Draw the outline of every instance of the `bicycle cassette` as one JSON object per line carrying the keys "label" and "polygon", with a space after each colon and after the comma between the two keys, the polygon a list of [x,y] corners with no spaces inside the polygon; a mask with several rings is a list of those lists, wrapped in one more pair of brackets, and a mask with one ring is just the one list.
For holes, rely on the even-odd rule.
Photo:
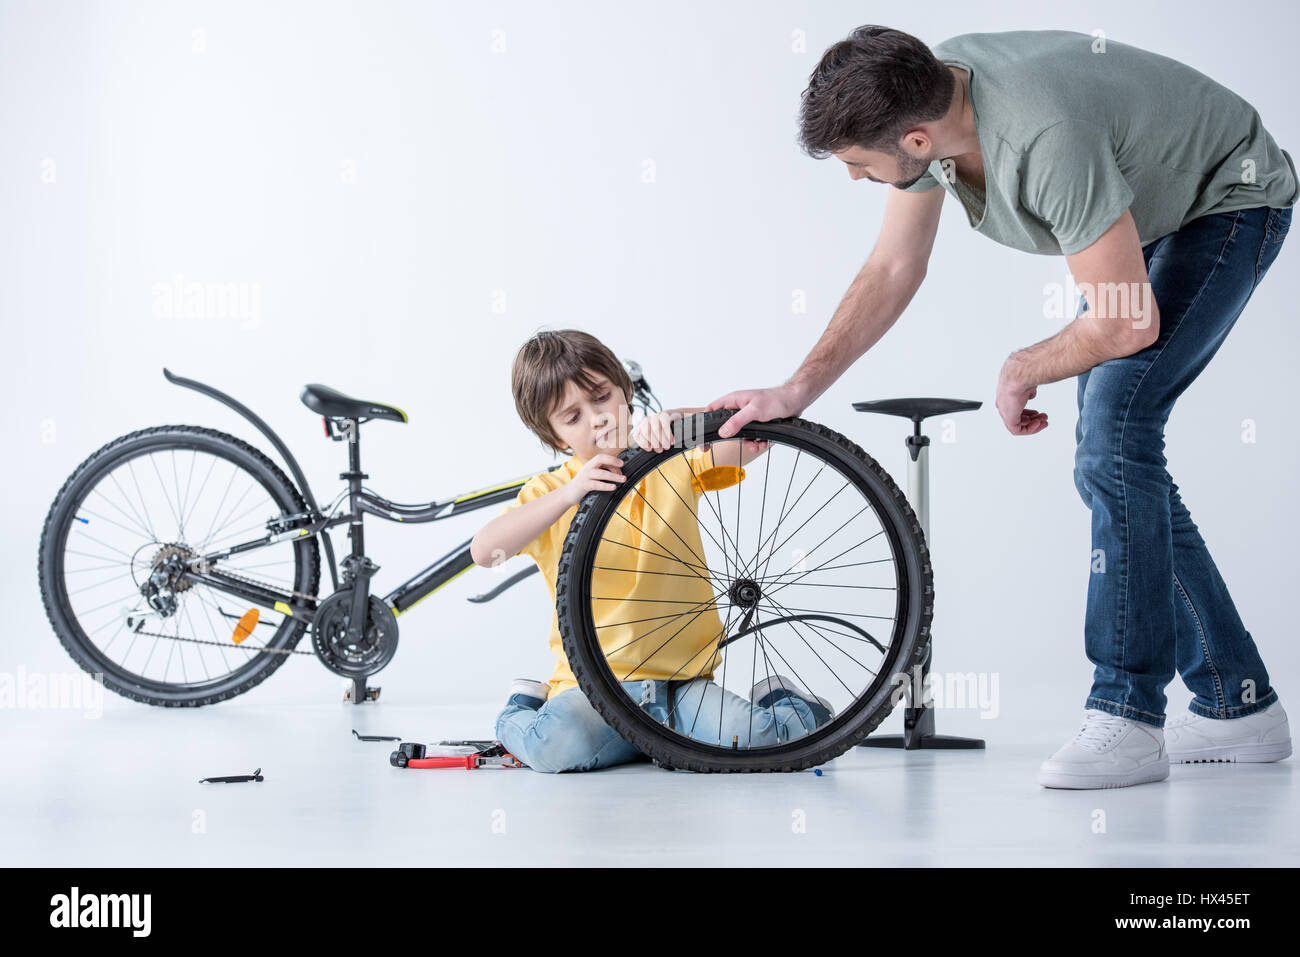
{"label": "bicycle cassette", "polygon": [[390,607],[378,596],[370,595],[368,619],[360,641],[350,642],[347,635],[354,597],[348,592],[339,592],[326,599],[317,609],[312,624],[312,642],[316,655],[329,670],[346,677],[364,677],[380,670],[392,659],[397,647],[398,625]]}

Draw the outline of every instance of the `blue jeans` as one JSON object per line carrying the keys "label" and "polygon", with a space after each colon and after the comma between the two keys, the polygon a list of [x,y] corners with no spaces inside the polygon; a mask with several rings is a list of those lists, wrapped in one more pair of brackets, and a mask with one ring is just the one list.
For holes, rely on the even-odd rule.
{"label": "blue jeans", "polygon": [[1244,626],[1215,563],[1165,467],[1164,428],[1175,401],[1208,364],[1278,254],[1290,223],[1292,209],[1267,206],[1204,216],[1145,246],[1144,256],[1159,317],[1158,341],[1134,354],[1102,362],[1079,376],[1074,483],[1091,514],[1092,549],[1085,621],[1085,652],[1095,667],[1093,685],[1084,707],[1163,727],[1166,701],[1164,689],[1177,669],[1194,697],[1189,710],[1209,718],[1237,718],[1268,706],[1277,698],[1253,639]]}
{"label": "blue jeans", "polygon": [[[756,747],[799,738],[818,725],[806,701],[793,695],[778,699],[763,709],[703,677],[688,681],[640,680],[621,682],[626,693],[662,725],[671,720],[672,730],[701,741],[731,743],[734,734],[746,746]],[[543,772],[588,771],[647,758],[607,725],[580,688],[571,688],[537,706],[538,699],[514,694],[496,720],[495,736],[510,753],[532,769]]]}

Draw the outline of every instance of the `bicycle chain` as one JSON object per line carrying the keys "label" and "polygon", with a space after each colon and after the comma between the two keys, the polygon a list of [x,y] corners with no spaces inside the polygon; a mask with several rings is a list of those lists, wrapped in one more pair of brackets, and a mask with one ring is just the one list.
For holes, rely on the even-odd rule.
{"label": "bicycle chain", "polygon": [[[285,587],[279,584],[260,580],[255,577],[223,568],[219,571],[222,575],[242,581],[246,583],[270,589],[280,589]],[[290,589],[289,594],[293,597],[314,601],[318,600],[317,596]],[[209,584],[203,581],[198,584]],[[216,567],[209,565],[210,569]]]}
{"label": "bicycle chain", "polygon": [[156,636],[173,640],[185,641],[193,643],[206,644],[230,649],[271,653],[290,654],[315,655],[315,651],[307,651],[295,649],[278,649],[261,646],[246,648],[240,645],[182,637],[177,635],[171,635],[140,630],[130,632],[134,635]]}

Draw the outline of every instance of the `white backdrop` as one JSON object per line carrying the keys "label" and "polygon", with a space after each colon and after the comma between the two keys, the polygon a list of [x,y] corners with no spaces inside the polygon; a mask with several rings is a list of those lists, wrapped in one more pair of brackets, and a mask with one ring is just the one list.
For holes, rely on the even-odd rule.
{"label": "white backdrop", "polygon": [[[127,431],[163,423],[205,424],[257,441],[252,428],[215,402],[165,383],[162,366],[229,391],[263,415],[296,451],[320,499],[332,498],[345,454],[297,398],[307,381],[405,408],[410,424],[375,422],[362,430],[366,483],[396,502],[431,500],[545,467],[554,461],[514,417],[508,366],[518,343],[541,326],[586,328],[641,364],[665,404],[703,404],[728,390],[781,382],[812,345],[875,239],[888,187],[850,180],[839,162],[813,162],[795,147],[798,97],[821,51],[863,22],[887,23],[933,43],[959,32],[1045,28],[1093,31],[1188,62],[1251,101],[1280,145],[1298,155],[1300,126],[1290,93],[1295,6],[1278,1],[1252,4],[1251,21],[1268,27],[1246,42],[1218,26],[1218,3],[1013,4],[984,9],[942,0],[913,12],[896,4],[662,1],[651,5],[576,3],[0,3],[0,307],[9,362],[4,388],[5,477],[2,671],[73,671],[40,607],[35,558],[43,517],[65,477],[95,449]],[[940,729],[993,737],[1032,717],[1073,724],[1092,672],[1082,650],[1090,519],[1072,484],[1075,380],[1043,386],[1032,406],[1049,412],[1051,427],[1034,437],[1008,435],[991,404],[1004,356],[1053,334],[1069,319],[1044,316],[1045,285],[1066,282],[1065,260],[1016,253],[977,236],[949,200],[925,284],[897,326],[806,414],[851,436],[904,482],[906,421],[853,413],[852,400],[924,394],[984,400],[983,409],[931,424],[937,669],[997,676],[999,719],[985,722],[974,708],[944,711]],[[1168,428],[1168,464],[1286,701],[1298,668],[1292,609],[1296,484],[1294,251],[1285,250],[1218,355],[1177,406]],[[398,657],[377,679],[388,701],[465,704],[494,715],[515,676],[550,677],[547,596],[537,577],[486,607],[464,602],[499,579],[476,569],[404,618]],[[370,522],[366,534],[382,591],[473,534],[486,513],[415,529]],[[248,312],[234,318],[165,316],[167,284],[177,281],[243,284]],[[318,701],[338,695],[340,681],[310,659],[298,659],[240,701]],[[1174,679],[1171,714],[1190,697]],[[106,707],[144,708],[109,694]]]}

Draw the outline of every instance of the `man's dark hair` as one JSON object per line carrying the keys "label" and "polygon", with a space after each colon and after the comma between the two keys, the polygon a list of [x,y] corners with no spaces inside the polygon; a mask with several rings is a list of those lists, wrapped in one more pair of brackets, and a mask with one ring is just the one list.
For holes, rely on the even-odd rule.
{"label": "man's dark hair", "polygon": [[950,70],[917,38],[901,31],[874,25],[864,25],[827,49],[811,75],[801,101],[799,146],[817,160],[852,146],[898,155],[901,135],[919,123],[941,119],[950,108],[956,82]]}

